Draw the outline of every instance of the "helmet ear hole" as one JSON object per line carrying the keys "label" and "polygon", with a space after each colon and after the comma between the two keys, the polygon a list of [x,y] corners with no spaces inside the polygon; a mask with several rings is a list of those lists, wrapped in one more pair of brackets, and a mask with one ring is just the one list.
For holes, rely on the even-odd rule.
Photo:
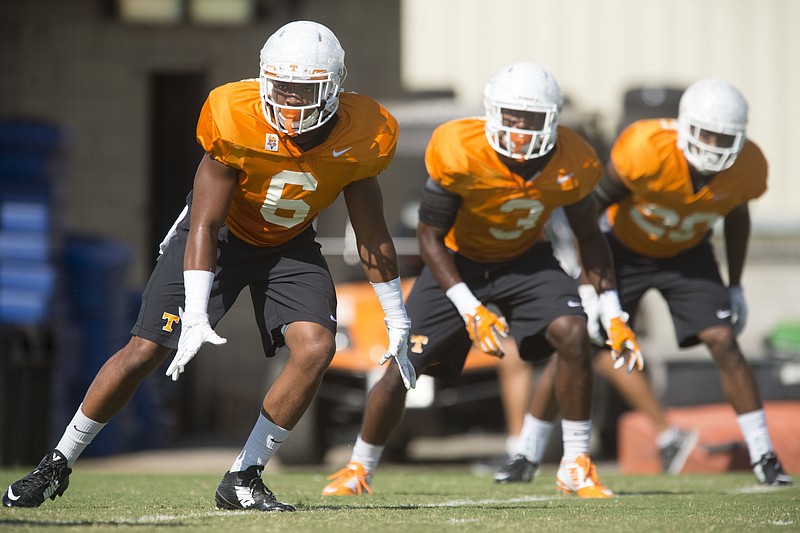
{"label": "helmet ear hole", "polygon": [[[313,21],[296,21],[285,25],[270,36],[262,48],[260,56],[260,91],[266,120],[275,128],[291,135],[297,135],[322,126],[334,115],[338,107],[342,83],[346,75],[344,63],[344,51],[335,35],[326,27]],[[296,87],[313,86],[315,97],[301,103],[296,100],[289,100],[277,95],[273,87],[278,81]]]}
{"label": "helmet ear hole", "polygon": [[[527,160],[544,156],[552,150],[556,143],[559,114],[563,105],[563,94],[554,77],[545,69],[533,63],[527,62],[519,62],[503,67],[491,77],[484,89],[484,100],[486,123],[485,129],[487,140],[494,150],[505,156],[517,159]],[[515,117],[519,120],[506,120],[507,116]],[[528,120],[523,119],[527,114]]]}

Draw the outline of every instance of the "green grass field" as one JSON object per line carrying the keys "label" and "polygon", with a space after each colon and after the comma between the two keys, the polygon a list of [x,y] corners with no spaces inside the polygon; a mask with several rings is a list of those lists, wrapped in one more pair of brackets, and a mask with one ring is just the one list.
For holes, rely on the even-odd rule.
{"label": "green grass field", "polygon": [[[389,466],[381,467],[373,483],[374,495],[348,498],[320,497],[327,471],[306,468],[265,476],[265,481],[281,500],[297,505],[298,513],[223,512],[214,507],[213,495],[220,478],[216,475],[128,474],[76,471],[65,496],[35,509],[0,508],[0,530],[7,531],[149,531],[161,529],[172,531],[273,531],[350,532],[531,531],[677,531],[800,531],[800,487],[760,488],[750,472],[715,475],[649,476],[626,476],[600,470],[602,481],[619,495],[613,500],[583,500],[558,494],[555,490],[555,467],[544,467],[532,484],[494,485],[488,475],[472,475],[468,466]],[[0,469],[0,485],[4,488],[27,471]]]}

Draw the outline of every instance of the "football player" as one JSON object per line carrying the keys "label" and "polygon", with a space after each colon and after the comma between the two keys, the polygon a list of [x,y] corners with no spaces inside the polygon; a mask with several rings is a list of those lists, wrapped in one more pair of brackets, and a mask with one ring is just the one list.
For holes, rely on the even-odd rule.
{"label": "football player", "polygon": [[[417,236],[425,266],[408,297],[407,306],[413,323],[409,355],[417,372],[435,376],[459,376],[472,343],[488,354],[503,357],[502,337],[512,335],[522,357],[531,360],[548,356],[554,349],[560,353],[556,387],[563,414],[564,455],[556,477],[559,490],[587,498],[609,498],[613,493],[601,484],[588,454],[591,420],[592,374],[586,320],[574,280],[562,270],[541,232],[552,210],[564,206],[581,247],[587,271],[600,296],[602,316],[611,332],[616,357],[640,366],[643,360],[635,337],[625,322],[613,281],[613,269],[607,244],[597,224],[597,212],[591,192],[603,173],[593,149],[573,131],[558,124],[564,96],[551,73],[531,62],[506,65],[485,85],[485,117],[451,121],[435,129],[424,158],[430,176],[422,192]],[[348,465],[332,476],[322,495],[353,495],[371,492],[370,481],[391,432],[403,416],[406,392],[398,371],[389,368],[369,394],[361,429]]]}
{"label": "football player", "polygon": [[[750,231],[749,201],[761,196],[767,189],[767,161],[758,146],[746,137],[748,105],[740,91],[725,80],[702,79],[690,85],[680,99],[678,118],[636,121],[620,134],[612,149],[606,175],[595,190],[610,226],[609,237],[623,309],[634,318],[642,295],[651,288],[657,289],[668,303],[680,348],[704,343],[719,369],[723,393],[735,411],[748,448],[753,470],[759,482],[766,485],[785,485],[790,483],[773,451],[760,396],[752,371],[735,340],[746,324],[747,308],[741,283]],[[724,221],[724,236],[728,268],[727,287],[721,278],[710,239],[713,226],[721,217]]]}
{"label": "football player", "polygon": [[334,285],[311,224],[342,192],[358,242],[361,261],[385,312],[390,346],[382,361],[395,360],[404,386],[414,387],[416,376],[406,354],[410,325],[401,294],[396,253],[383,216],[381,188],[376,177],[393,159],[399,127],[388,111],[367,96],[341,91],[345,75],[344,52],[334,34],[326,27],[311,21],[296,21],[281,27],[267,40],[260,53],[260,77],[227,84],[212,90],[203,107],[197,127],[197,139],[207,153],[200,162],[187,205],[162,245],[162,253],[145,290],[139,316],[128,344],[104,363],[59,442],[33,472],[9,486],[2,498],[5,506],[34,507],[65,493],[74,461],[104,426],[126,403],[142,380],[175,352],[166,374],[176,381],[203,343],[225,344],[213,329],[245,287],[249,287],[265,353],[270,357],[278,347],[286,346],[290,354],[283,370],[265,396],[259,417],[246,443],[219,485],[215,497],[217,508],[268,511],[295,511],[292,505],[278,501],[261,479],[262,471],[311,402],[335,350],[336,300]]}
{"label": "football player", "polygon": [[[532,395],[533,367],[513,354],[504,358],[498,366],[498,376],[508,430],[506,442],[507,462],[498,469],[494,476],[495,483],[531,482],[538,467],[542,463],[558,412],[558,406],[553,393],[553,377],[556,361],[552,357],[543,369]],[[645,374],[638,372],[619,372],[605,350],[597,350],[592,360],[594,371],[612,385],[632,408],[643,413],[649,418],[657,432],[655,440],[660,452],[663,472],[678,474],[699,440],[699,432],[670,425],[663,408],[655,395]],[[545,232],[563,268],[575,279],[581,279],[581,266],[574,243],[574,237],[562,209],[557,209],[550,217]],[[605,342],[597,316],[597,294],[591,284],[580,284],[578,289],[588,320],[588,329],[593,345],[603,347]]]}

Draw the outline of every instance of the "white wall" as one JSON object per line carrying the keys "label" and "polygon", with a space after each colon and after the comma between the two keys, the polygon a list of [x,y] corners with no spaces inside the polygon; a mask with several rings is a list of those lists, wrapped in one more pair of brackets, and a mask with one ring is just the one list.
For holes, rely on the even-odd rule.
{"label": "white wall", "polygon": [[569,96],[580,108],[602,112],[607,133],[612,134],[621,112],[622,94],[629,87],[644,84],[667,84],[682,87],[701,77],[723,77],[739,87],[751,103],[749,136],[762,147],[770,163],[770,191],[751,206],[756,232],[800,233],[800,178],[796,177],[795,144],[800,137],[800,16],[800,1],[792,0],[402,0],[401,76],[406,88],[414,90],[452,89],[463,105],[481,104],[483,84],[494,71],[508,63],[527,59],[545,66],[553,73]]}

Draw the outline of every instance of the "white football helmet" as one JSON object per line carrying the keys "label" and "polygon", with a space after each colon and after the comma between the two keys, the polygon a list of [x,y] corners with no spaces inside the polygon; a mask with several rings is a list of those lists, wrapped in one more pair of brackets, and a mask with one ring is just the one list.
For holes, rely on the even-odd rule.
{"label": "white football helmet", "polygon": [[[557,138],[558,117],[563,105],[563,94],[554,77],[545,69],[533,63],[521,62],[505,66],[493,75],[485,86],[484,99],[486,118],[485,132],[489,143],[498,153],[519,160],[526,160],[543,156],[550,152],[555,145]],[[525,129],[505,124],[503,114],[504,110],[525,112],[539,115],[535,129]]]}
{"label": "white football helmet", "polygon": [[[318,128],[329,120],[338,108],[341,85],[345,78],[344,51],[335,35],[326,27],[313,21],[295,21],[282,26],[266,41],[260,53],[260,91],[266,120],[279,130],[292,135],[297,135]],[[301,102],[293,105],[278,102],[275,97],[285,93],[281,89],[286,83],[306,85],[306,91],[298,91],[306,95]]]}
{"label": "white football helmet", "polygon": [[[722,80],[709,78],[700,80],[690,85],[682,95],[679,106],[677,143],[690,164],[703,174],[710,174],[724,170],[732,166],[745,143],[748,105],[743,95],[731,84]],[[710,133],[713,142],[707,142]]]}

